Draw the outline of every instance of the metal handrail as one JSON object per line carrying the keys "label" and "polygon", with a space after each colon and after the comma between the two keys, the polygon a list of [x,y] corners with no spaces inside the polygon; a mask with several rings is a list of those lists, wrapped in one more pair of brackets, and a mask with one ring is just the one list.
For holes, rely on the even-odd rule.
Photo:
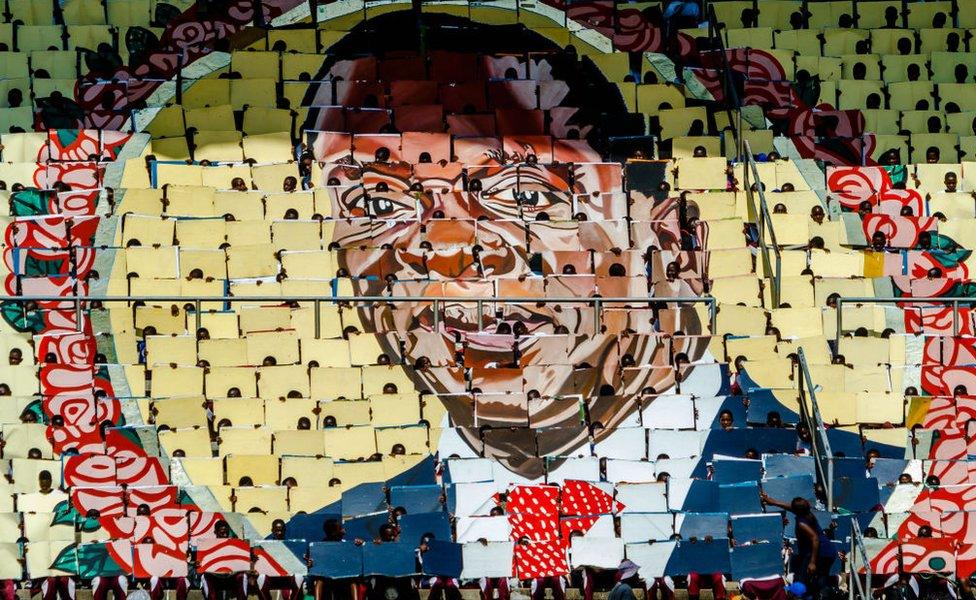
{"label": "metal handrail", "polygon": [[[737,158],[742,159],[743,155],[743,138],[741,134],[742,116],[742,104],[737,92],[732,76],[732,71],[727,57],[725,44],[722,38],[718,20],[715,12],[713,3],[709,2],[707,6],[707,13],[703,13],[708,19],[709,37],[716,41],[722,58],[722,64],[723,90],[725,94],[725,108],[732,132],[735,145]],[[733,109],[736,113],[733,118]]]}
{"label": "metal handrail", "polygon": [[893,303],[912,304],[919,303],[951,305],[953,310],[952,317],[952,336],[958,336],[959,330],[958,310],[961,304],[976,305],[976,298],[968,297],[899,297],[891,296],[887,297],[836,297],[836,324],[835,343],[838,349],[840,340],[843,334],[843,304],[888,304]]}
{"label": "metal handrail", "polygon": [[813,383],[803,349],[799,348],[797,353],[800,376],[798,383],[800,415],[802,420],[807,426],[811,435],[811,449],[814,455],[818,479],[826,491],[826,503],[828,511],[833,511],[833,455],[816,399],[816,387]]}
{"label": "metal handrail", "polygon": [[0,302],[10,302],[24,304],[29,302],[66,303],[72,304],[76,314],[76,324],[80,332],[82,325],[82,314],[85,303],[126,303],[135,302],[154,303],[193,302],[194,308],[196,329],[201,328],[202,303],[275,303],[312,303],[315,309],[314,324],[316,338],[321,337],[320,308],[322,304],[345,304],[364,303],[368,304],[431,303],[433,310],[433,327],[436,331],[440,326],[442,306],[454,303],[477,305],[478,330],[483,329],[483,309],[485,304],[544,304],[548,303],[593,305],[595,334],[600,334],[603,308],[608,304],[707,304],[709,308],[709,321],[710,333],[715,334],[717,321],[717,299],[707,296],[671,297],[496,297],[412,296],[182,296],[87,296],[0,296]]}
{"label": "metal handrail", "polygon": [[[872,575],[870,562],[864,542],[863,536],[855,519],[852,529],[851,538],[851,544],[849,556],[848,570],[851,581],[848,586],[849,592],[849,600],[862,599],[869,598],[864,587],[870,588],[870,583]],[[858,554],[862,557],[865,574],[864,580],[866,587],[862,582],[859,572],[859,570],[856,566]]]}
{"label": "metal handrail", "polygon": [[[759,172],[751,151],[751,144],[746,140],[744,144],[745,152],[744,187],[747,199],[755,212],[759,238],[758,242],[763,258],[764,268],[767,274],[774,270],[768,253],[772,250],[775,256],[775,272],[772,281],[771,295],[773,308],[779,308],[781,296],[782,272],[782,254],[776,236]],[[755,197],[750,184],[750,173],[754,180],[759,199],[757,208],[755,201]],[[766,243],[767,233],[771,244]]]}

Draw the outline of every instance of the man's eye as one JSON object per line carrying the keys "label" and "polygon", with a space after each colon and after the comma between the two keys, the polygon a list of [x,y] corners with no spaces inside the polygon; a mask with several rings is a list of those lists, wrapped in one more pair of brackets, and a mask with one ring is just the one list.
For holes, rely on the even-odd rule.
{"label": "man's eye", "polygon": [[375,216],[384,216],[390,214],[394,211],[395,205],[391,200],[383,197],[374,197],[372,196],[368,198],[368,204],[370,209],[370,213]]}
{"label": "man's eye", "polygon": [[516,194],[516,198],[521,205],[533,206],[537,206],[539,202],[539,191],[524,191]]}

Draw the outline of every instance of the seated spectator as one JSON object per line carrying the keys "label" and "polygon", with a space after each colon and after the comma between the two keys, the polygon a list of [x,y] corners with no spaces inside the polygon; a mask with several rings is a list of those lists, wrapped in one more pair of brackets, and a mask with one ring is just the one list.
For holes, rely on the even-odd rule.
{"label": "seated spectator", "polygon": [[958,177],[956,173],[952,172],[947,172],[944,177],[945,192],[949,193],[953,193],[957,192],[958,184]]}
{"label": "seated spectator", "polygon": [[[638,566],[630,560],[626,559],[621,562],[615,575],[616,583],[607,596],[607,600],[637,600],[634,592],[634,588],[644,589],[645,585],[638,575]],[[646,591],[644,596],[647,597]]]}
{"label": "seated spectator", "polygon": [[743,595],[750,600],[785,600],[787,597],[787,593],[792,587],[794,592],[802,590],[797,597],[801,597],[806,593],[805,586],[801,583],[793,584],[786,586],[782,576],[778,575],[772,575],[765,577],[743,579],[740,583],[740,590]]}
{"label": "seated spectator", "polygon": [[[304,576],[300,575],[283,576],[275,577],[259,574],[256,579],[258,600],[271,600],[273,590],[280,590],[282,600],[301,600],[304,581]],[[272,522],[271,531],[271,539],[278,540],[288,540],[286,524],[282,519],[276,519]]]}
{"label": "seated spectator", "polygon": [[716,600],[723,600],[727,597],[724,574],[717,572],[705,575],[694,572],[688,574],[687,585],[688,598],[691,600],[699,600],[702,586],[709,586],[712,592],[712,597]]}
{"label": "seated spectator", "polygon": [[[461,600],[461,595],[457,579],[449,577],[437,576],[433,577],[420,577],[420,587],[425,587],[429,589],[428,600]],[[426,534],[416,550],[418,572],[423,572],[423,555],[429,550],[429,542],[435,538],[432,534]]]}
{"label": "seated spectator", "polygon": [[[201,590],[203,591],[205,600],[218,600],[230,596],[237,600],[246,600],[247,596],[246,586],[247,582],[247,573],[203,573],[201,579]],[[214,525],[214,535],[219,539],[232,538],[232,533],[230,527],[226,521],[220,520]]]}

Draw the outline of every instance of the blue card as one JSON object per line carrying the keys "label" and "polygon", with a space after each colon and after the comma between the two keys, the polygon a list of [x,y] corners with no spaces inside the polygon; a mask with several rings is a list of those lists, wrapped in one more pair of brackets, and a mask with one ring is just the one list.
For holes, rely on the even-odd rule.
{"label": "blue card", "polygon": [[428,550],[423,555],[423,572],[428,575],[459,578],[462,571],[462,551],[463,545],[447,541],[434,540],[428,543]]}
{"label": "blue card", "polygon": [[452,540],[450,522],[446,513],[442,512],[408,514],[401,516],[399,520],[400,532],[400,541],[417,547],[424,535],[433,535],[434,539],[442,541],[448,541]]}
{"label": "blue card", "polygon": [[416,486],[398,486],[390,489],[390,505],[395,508],[402,507],[406,510],[408,514],[418,513],[435,512],[443,510],[443,506],[440,501],[443,487],[436,485],[418,485]]}
{"label": "blue card", "polygon": [[740,582],[744,578],[759,578],[774,575],[781,575],[783,570],[783,561],[781,553],[783,547],[780,540],[768,543],[761,543],[735,547],[730,554],[732,578]]}
{"label": "blue card", "polygon": [[743,544],[755,541],[774,541],[778,543],[782,541],[783,533],[783,521],[781,515],[777,514],[753,515],[733,517],[732,522],[733,537],[737,545]]}
{"label": "blue card", "polygon": [[363,550],[364,546],[358,546],[351,542],[317,542],[309,545],[309,553],[313,564],[309,569],[309,575],[336,579],[341,578],[360,577],[363,573],[364,554]]}
{"label": "blue card", "polygon": [[726,537],[708,542],[701,540],[695,542],[683,541],[678,544],[674,552],[669,558],[665,574],[670,576],[685,575],[692,572],[706,574],[718,572],[725,573],[730,572],[729,549],[729,541]]}
{"label": "blue card", "polygon": [[714,538],[726,538],[728,535],[728,527],[729,515],[726,513],[686,513],[681,520],[680,530],[678,532],[685,541],[693,537],[698,538],[703,538],[710,535]]}
{"label": "blue card", "polygon": [[418,571],[417,567],[416,546],[412,544],[395,542],[378,544],[370,543],[364,545],[364,575],[371,576],[403,577],[415,575]]}

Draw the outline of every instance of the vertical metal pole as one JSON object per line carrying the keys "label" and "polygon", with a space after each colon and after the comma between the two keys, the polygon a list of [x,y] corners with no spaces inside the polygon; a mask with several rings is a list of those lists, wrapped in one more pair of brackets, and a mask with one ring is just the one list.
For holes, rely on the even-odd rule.
{"label": "vertical metal pole", "polygon": [[601,332],[602,301],[598,298],[594,300],[594,334],[598,336]]}
{"label": "vertical metal pole", "polygon": [[439,332],[440,326],[440,301],[437,299],[433,299],[433,329],[435,332]]}
{"label": "vertical metal pole", "polygon": [[82,323],[83,315],[81,300],[77,297],[75,299],[75,309],[76,327],[78,332],[83,332],[83,327]]}
{"label": "vertical metal pole", "polygon": [[828,512],[833,512],[834,508],[833,489],[833,484],[834,480],[833,473],[833,457],[831,456],[826,457],[827,465],[827,506]]}
{"label": "vertical metal pole", "polygon": [[[848,583],[848,600],[854,600],[855,594],[854,588],[857,581],[858,574],[855,566],[856,560],[856,544],[854,540],[855,533],[852,532],[850,546],[850,550],[848,554],[849,559],[848,566],[848,575],[851,579]],[[857,529],[856,525],[853,529]]]}
{"label": "vertical metal pole", "polygon": [[843,298],[838,297],[836,301],[836,321],[835,344],[837,346],[836,350],[839,351],[839,343],[842,336],[843,320],[843,314],[842,310],[843,304]]}
{"label": "vertical metal pole", "polygon": [[710,328],[709,335],[717,335],[717,302],[714,297],[709,299],[710,321]]}
{"label": "vertical metal pole", "polygon": [[[751,170],[747,161],[739,161],[743,168],[743,189],[747,199],[747,209],[754,209],[756,206],[755,200],[751,190],[750,182]],[[760,236],[760,244],[762,239],[762,224],[758,209],[756,207],[754,217],[756,220],[759,231],[758,232]]]}
{"label": "vertical metal pole", "polygon": [[314,318],[314,335],[315,339],[319,339],[321,334],[321,324],[320,305],[320,301],[317,297],[313,302]]}
{"label": "vertical metal pole", "polygon": [[737,143],[737,151],[741,161],[746,161],[744,147],[744,137],[742,127],[742,119],[741,106],[736,109],[736,131],[737,135],[734,136]]}
{"label": "vertical metal pole", "polygon": [[[798,393],[800,404],[801,418],[806,417],[805,400],[804,373],[803,374],[802,363],[800,359],[798,359],[795,364],[795,370],[798,383]],[[798,351],[798,357],[802,352],[802,347]]]}
{"label": "vertical metal pole", "polygon": [[195,312],[195,333],[202,328],[202,304],[200,299],[196,299],[194,302]]}
{"label": "vertical metal pole", "polygon": [[958,337],[959,333],[959,325],[958,316],[959,305],[958,300],[953,300],[952,303],[953,319],[952,317],[953,329],[952,337]]}
{"label": "vertical metal pole", "polygon": [[781,256],[778,251],[776,254],[776,265],[775,284],[773,289],[774,295],[773,301],[774,303],[774,308],[779,308],[781,297],[782,257]]}
{"label": "vertical metal pole", "polygon": [[480,332],[484,329],[483,318],[483,311],[484,303],[482,299],[478,299],[476,303],[477,317],[477,323],[478,331]]}

